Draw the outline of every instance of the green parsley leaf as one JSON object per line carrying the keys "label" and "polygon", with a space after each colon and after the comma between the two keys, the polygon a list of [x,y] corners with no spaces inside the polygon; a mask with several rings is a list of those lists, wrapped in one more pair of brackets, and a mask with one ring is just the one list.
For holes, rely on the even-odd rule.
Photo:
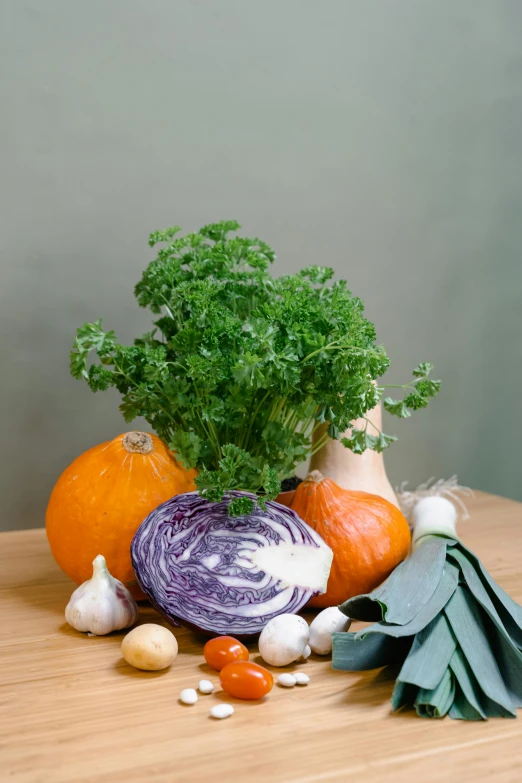
{"label": "green parsley leaf", "polygon": [[201,438],[194,432],[190,432],[178,430],[173,433],[169,446],[184,467],[188,469],[194,468],[198,464],[198,460],[201,450]]}
{"label": "green parsley leaf", "polygon": [[113,385],[113,373],[99,365],[91,365],[88,372],[88,384],[92,391],[104,391]]}
{"label": "green parsley leaf", "polygon": [[436,395],[440,391],[441,385],[441,380],[424,379],[417,382],[416,387],[416,392],[422,396],[430,398]]}
{"label": "green parsley leaf", "polygon": [[422,362],[412,371],[412,375],[416,377],[424,377],[429,375],[434,367],[432,363],[426,362]]}
{"label": "green parsley leaf", "polygon": [[394,400],[389,397],[384,399],[383,404],[386,411],[393,415],[397,416],[401,418],[407,418],[411,416],[411,412],[410,411],[403,400]]}
{"label": "green parsley leaf", "polygon": [[159,231],[151,233],[149,237],[149,246],[154,247],[157,243],[162,242],[167,242],[171,240],[182,228],[178,226],[174,226],[163,231]]}
{"label": "green parsley leaf", "polygon": [[345,447],[350,449],[354,454],[362,454],[368,449],[374,449],[378,440],[377,436],[372,435],[367,432],[367,430],[361,430],[354,427],[351,432],[351,437],[345,437],[341,439],[341,442]]}
{"label": "green parsley leaf", "polygon": [[394,442],[398,439],[396,436],[387,435],[381,432],[379,435],[377,440],[373,448],[376,452],[380,453],[390,446]]}
{"label": "green parsley leaf", "polygon": [[405,405],[413,410],[418,410],[427,407],[429,402],[429,398],[417,392],[412,392],[405,397],[404,402]]}
{"label": "green parsley leaf", "polygon": [[245,497],[238,497],[232,499],[229,504],[228,509],[230,516],[234,517],[238,517],[251,514],[255,508],[255,502],[251,498]]}

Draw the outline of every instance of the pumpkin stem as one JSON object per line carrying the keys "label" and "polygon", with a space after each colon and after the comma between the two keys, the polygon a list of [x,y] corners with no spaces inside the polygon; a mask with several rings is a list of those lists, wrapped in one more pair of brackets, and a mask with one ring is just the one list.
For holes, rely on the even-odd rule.
{"label": "pumpkin stem", "polygon": [[151,436],[147,433],[136,431],[133,431],[126,433],[123,439],[123,445],[126,450],[131,453],[139,453],[144,455],[150,453],[153,449],[153,442]]}
{"label": "pumpkin stem", "polygon": [[318,470],[312,470],[306,477],[305,481],[309,482],[320,483],[323,481],[324,477],[320,471]]}

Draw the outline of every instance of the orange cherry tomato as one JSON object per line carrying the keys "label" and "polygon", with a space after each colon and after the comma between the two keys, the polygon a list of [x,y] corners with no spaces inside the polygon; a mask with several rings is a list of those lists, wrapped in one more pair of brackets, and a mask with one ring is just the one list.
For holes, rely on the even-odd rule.
{"label": "orange cherry tomato", "polygon": [[273,688],[273,677],[270,671],[255,663],[246,661],[236,661],[227,665],[221,670],[220,677],[221,684],[226,693],[234,697],[241,699],[253,700],[263,698]]}
{"label": "orange cherry tomato", "polygon": [[220,672],[226,665],[236,661],[248,661],[249,657],[248,649],[238,640],[230,636],[220,636],[210,640],[205,644],[203,652],[205,660],[209,666]]}

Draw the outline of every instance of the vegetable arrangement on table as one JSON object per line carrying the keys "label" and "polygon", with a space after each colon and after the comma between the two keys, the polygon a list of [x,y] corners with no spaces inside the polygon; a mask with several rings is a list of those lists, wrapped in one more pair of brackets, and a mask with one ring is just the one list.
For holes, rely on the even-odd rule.
{"label": "vegetable arrangement on table", "polygon": [[[287,667],[333,650],[335,668],[366,668],[397,660],[404,662],[394,693],[394,707],[414,703],[420,715],[471,718],[511,713],[522,697],[520,666],[522,636],[520,611],[490,579],[476,558],[458,542],[453,528],[415,528],[416,549],[409,559],[410,529],[386,475],[382,454],[396,438],[381,431],[382,409],[402,419],[425,407],[440,388],[427,361],[418,365],[408,383],[398,386],[400,399],[384,397],[386,386],[379,381],[390,365],[384,348],[375,342],[375,327],[363,316],[363,305],[327,267],[311,266],[296,274],[273,278],[268,271],[275,252],[263,241],[234,236],[239,224],[226,220],[180,238],[178,226],[150,236],[150,246],[163,245],[135,288],[136,300],[155,315],[152,330],[125,347],[97,320],[78,329],[71,357],[71,373],[97,391],[115,387],[122,395],[121,410],[127,423],[142,415],[157,434],[129,432],[80,456],[62,475],[51,495],[46,522],[51,549],[63,571],[83,583],[94,560],[94,577],[75,591],[66,610],[69,624],[92,635],[132,626],[139,611],[133,599],[147,597],[171,625],[182,624],[214,636],[205,647],[205,660],[219,672],[222,689],[238,699],[261,699],[273,689],[273,673],[251,660],[239,637],[259,635],[259,652],[268,666]],[[144,670],[161,670],[173,664],[179,650],[174,634],[162,626],[148,624],[135,627],[123,640],[122,652],[127,663]],[[280,687],[308,684],[309,676],[296,670],[277,676]],[[374,626],[352,635],[348,630],[352,617],[380,620]],[[296,613],[306,605],[325,608],[310,625]],[[295,468],[310,457],[310,473],[303,482],[296,481]],[[210,710],[216,719],[230,716],[234,707],[221,703]],[[190,706],[199,699],[195,688],[185,688],[179,699]],[[198,692],[210,695],[214,683],[203,679]],[[420,516],[429,499],[418,502],[413,515]]]}
{"label": "vegetable arrangement on table", "polygon": [[[304,522],[290,509],[271,503],[281,491],[283,481],[294,478],[296,466],[336,439],[358,459],[369,449],[379,455],[397,438],[384,434],[378,425],[380,405],[386,386],[376,383],[390,365],[384,348],[375,343],[375,327],[364,317],[362,301],[351,294],[344,281],[332,282],[333,270],[313,265],[296,274],[273,278],[268,271],[275,252],[262,240],[231,236],[240,226],[225,220],[178,239],[178,226],[150,236],[150,246],[163,245],[135,288],[138,303],[156,315],[152,330],[125,347],[97,321],[79,328],[71,356],[71,371],[75,378],[84,378],[94,392],[114,387],[124,396],[120,408],[127,422],[142,415],[168,446],[198,491],[190,495],[181,485],[141,523],[132,543],[132,565],[140,588],[167,619],[214,633],[257,634],[277,613],[296,612],[318,594],[327,594],[319,606],[339,602],[339,573],[352,557],[354,548],[342,548],[342,535],[337,535],[334,554],[322,539],[326,528],[314,513],[307,515],[304,487],[294,497]],[[353,493],[354,508],[373,507],[366,515],[364,548],[374,553],[369,561],[361,556],[358,572],[342,594],[343,599],[379,582],[406,555],[409,539],[406,522],[389,503]],[[400,387],[402,399],[385,398],[384,408],[403,419],[427,405],[441,385],[429,377],[432,366],[425,361],[413,371],[412,380]],[[66,492],[57,487],[48,512],[49,539],[61,565],[60,542],[71,537],[62,524],[53,526],[57,504],[70,489],[70,482],[62,478]],[[96,513],[112,519],[114,515],[100,490]],[[327,592],[330,563],[335,554],[331,588]],[[106,471],[92,477],[106,487]],[[67,517],[69,503],[60,503],[61,518]],[[86,546],[90,560],[96,555]]]}

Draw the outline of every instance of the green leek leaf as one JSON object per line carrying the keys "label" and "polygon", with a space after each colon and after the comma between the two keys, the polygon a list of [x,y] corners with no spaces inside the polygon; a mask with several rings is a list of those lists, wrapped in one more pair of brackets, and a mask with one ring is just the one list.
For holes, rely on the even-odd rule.
{"label": "green leek leaf", "polygon": [[441,680],[444,673],[451,661],[456,650],[457,644],[455,637],[450,628],[447,620],[443,614],[438,614],[427,626],[416,635],[411,650],[402,667],[398,676],[399,681],[427,689],[433,689]]}
{"label": "green leek leaf", "polygon": [[506,688],[493,651],[491,648],[483,618],[472,600],[468,589],[459,586],[450,600],[444,610],[461,649],[469,664],[483,692],[494,702],[514,714],[513,706],[508,692]]}
{"label": "green leek leaf", "polygon": [[482,694],[479,687],[476,679],[465,657],[460,649],[455,649],[449,664],[452,671],[459,685],[461,691],[459,708],[464,712],[463,703],[466,700],[472,710],[476,712],[480,718],[485,719],[486,715],[480,703]]}
{"label": "green leek leaf", "polygon": [[354,619],[369,621],[384,620],[389,623],[403,624],[411,621],[418,613],[435,592],[442,576],[446,558],[447,539],[434,537],[427,540],[407,559],[397,567],[383,584],[372,593],[350,599],[339,607],[346,615]]}
{"label": "green leek leaf", "polygon": [[413,636],[427,627],[444,608],[456,590],[458,585],[459,573],[458,569],[450,563],[446,563],[439,585],[431,597],[411,621],[400,625],[382,622],[369,626],[358,633],[359,639],[375,633],[388,635],[394,637]]}
{"label": "green leek leaf", "polygon": [[377,634],[361,639],[354,633],[333,633],[333,669],[356,671],[368,670],[382,667],[390,664],[402,662],[411,645],[411,638],[397,639]]}
{"label": "green leek leaf", "polygon": [[433,689],[429,689],[419,688],[414,705],[419,716],[423,717],[440,718],[444,717],[449,711],[453,703],[455,695],[455,683],[450,671],[447,669],[438,685]]}

